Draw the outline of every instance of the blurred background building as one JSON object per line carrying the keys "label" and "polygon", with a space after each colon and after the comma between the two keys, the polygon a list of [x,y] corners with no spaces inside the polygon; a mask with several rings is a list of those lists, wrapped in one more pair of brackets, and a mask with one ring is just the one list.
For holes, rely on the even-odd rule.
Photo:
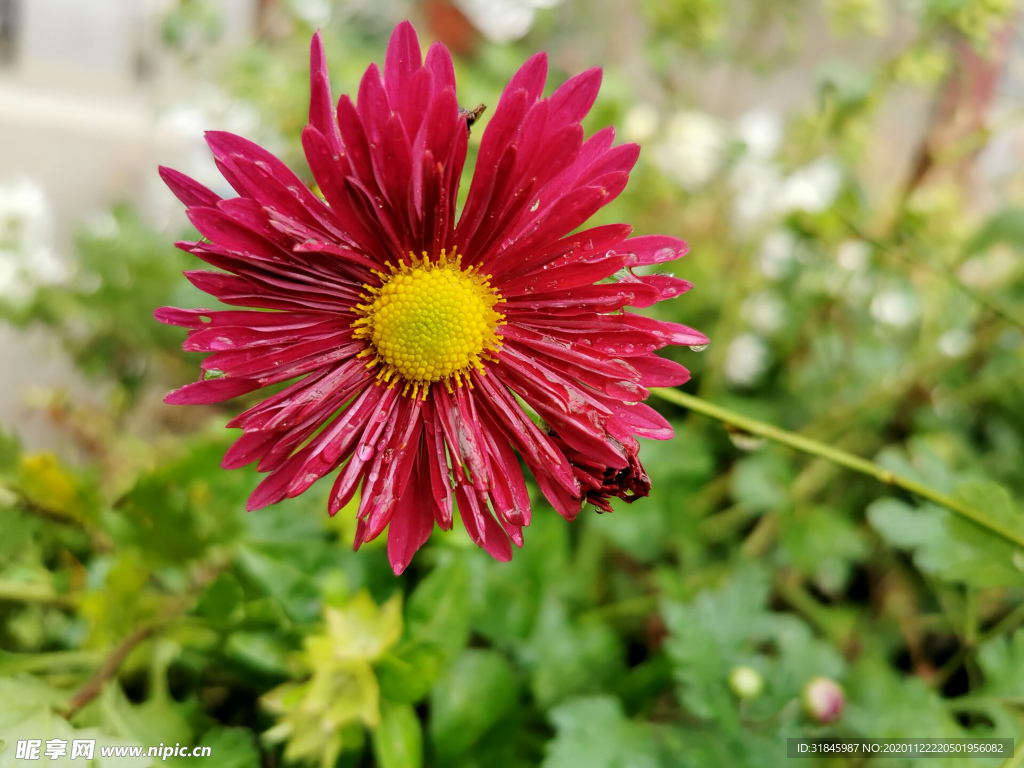
{"label": "blurred background building", "polygon": [[[167,197],[155,182],[157,164],[175,164],[201,141],[203,126],[166,116],[175,97],[195,84],[161,43],[162,21],[175,2],[155,0],[0,0],[0,223],[19,230],[17,243],[0,250],[0,259],[27,259],[27,271],[0,266],[0,290],[17,294],[22,280],[58,278],[73,257],[73,233],[80,226],[103,226],[103,215],[115,204],[129,199],[151,218],[166,207]],[[90,392],[75,370],[43,332],[17,334],[0,325],[0,421],[21,425],[26,440],[49,445],[56,438],[42,417],[25,408],[25,392],[37,387],[68,386],[84,396]],[[217,9],[221,30],[218,45],[222,52],[252,40],[261,8],[259,0],[220,0]]]}

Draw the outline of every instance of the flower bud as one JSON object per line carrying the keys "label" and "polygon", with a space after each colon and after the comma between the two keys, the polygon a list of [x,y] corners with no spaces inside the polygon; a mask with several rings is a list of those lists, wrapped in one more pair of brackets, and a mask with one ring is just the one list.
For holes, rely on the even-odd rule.
{"label": "flower bud", "polygon": [[731,669],[728,680],[729,686],[733,693],[741,700],[747,700],[757,698],[762,692],[764,688],[764,678],[759,671],[749,666],[741,666]]}
{"label": "flower bud", "polygon": [[803,686],[801,698],[804,709],[808,716],[818,723],[825,724],[833,722],[839,718],[845,705],[845,698],[843,690],[835,681],[822,676],[818,676],[811,679]]}

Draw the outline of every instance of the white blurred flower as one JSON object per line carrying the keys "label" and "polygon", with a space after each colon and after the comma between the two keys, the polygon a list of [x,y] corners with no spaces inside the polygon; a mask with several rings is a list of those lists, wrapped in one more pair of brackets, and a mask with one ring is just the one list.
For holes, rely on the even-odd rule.
{"label": "white blurred flower", "polygon": [[[255,139],[263,145],[272,147],[277,137],[268,133],[261,123],[258,109],[245,101],[228,99],[219,89],[213,88],[199,91],[194,103],[174,105],[160,114],[156,124],[157,139],[170,150],[165,163],[194,179],[223,197],[234,197],[234,191],[217,168],[205,139],[206,130],[212,127]],[[149,178],[143,209],[150,221],[157,227],[164,227],[179,216],[180,204],[156,175],[152,174]]]}
{"label": "white blurred flower", "polygon": [[730,178],[734,189],[733,212],[734,223],[741,229],[748,229],[762,222],[783,216],[793,211],[822,212],[832,205],[841,186],[842,176],[838,163],[829,158],[821,158],[792,172],[787,177],[772,160],[749,154],[734,165]]}
{"label": "white blurred flower", "polygon": [[316,26],[324,25],[330,20],[332,7],[330,0],[288,0],[288,8],[297,16],[309,24]]}
{"label": "white blurred flower", "polygon": [[784,302],[776,291],[760,291],[751,294],[744,301],[741,308],[741,313],[744,319],[754,328],[762,333],[771,334],[777,332],[784,325],[786,313]]}
{"label": "white blurred flower", "polygon": [[537,10],[554,7],[561,0],[455,0],[455,3],[474,27],[489,40],[496,43],[508,43],[522,38],[533,25]]}
{"label": "white blurred flower", "polygon": [[775,154],[782,141],[782,120],[779,113],[765,108],[756,108],[745,113],[737,120],[736,127],[737,138],[746,146],[748,154],[761,159],[769,159]]}
{"label": "white blurred flower", "polygon": [[48,199],[42,187],[30,179],[21,178],[0,183],[0,297],[16,303],[28,300],[37,287],[58,282],[66,276],[66,268],[53,249],[53,213]]}
{"label": "white blurred flower", "polygon": [[878,293],[872,301],[870,307],[870,312],[872,316],[878,323],[896,328],[903,328],[912,323],[917,316],[917,307],[915,299],[909,293],[899,290],[889,290]]}
{"label": "white blurred flower", "polygon": [[223,196],[230,195],[230,188],[217,169],[204,138],[205,131],[213,123],[212,116],[205,110],[196,106],[183,104],[174,106],[159,116],[156,126],[157,135],[179,153],[171,164],[178,170]]}
{"label": "white blurred flower", "polygon": [[706,184],[721,167],[727,142],[726,131],[720,120],[713,116],[699,111],[683,110],[672,115],[667,124],[663,138],[653,149],[654,160],[662,170],[686,189],[692,191]]}
{"label": "white blurred flower", "polygon": [[871,253],[871,248],[869,244],[861,240],[845,240],[838,246],[836,255],[839,266],[850,272],[862,272],[868,265]]}
{"label": "white blurred flower", "polygon": [[971,287],[981,289],[993,289],[1003,284],[1012,277],[1019,268],[1019,256],[1016,250],[1003,243],[991,247],[986,253],[973,257],[965,262],[958,271],[958,276],[963,282]]}
{"label": "white blurred flower", "polygon": [[874,282],[867,273],[855,273],[846,275],[839,272],[831,272],[826,277],[825,285],[830,295],[843,298],[849,306],[861,306],[872,292],[874,287]]}
{"label": "white blurred flower", "polygon": [[729,344],[726,350],[723,371],[728,382],[735,387],[750,387],[756,384],[767,369],[769,361],[769,350],[762,338],[752,333],[744,333],[734,338]]}
{"label": "white blurred flower", "polygon": [[767,278],[775,280],[782,278],[787,274],[793,260],[797,246],[796,238],[789,229],[779,229],[771,232],[764,238],[759,255],[759,263],[762,274]]}
{"label": "white blurred flower", "polygon": [[261,117],[258,108],[253,104],[244,100],[234,99],[227,102],[225,107],[219,116],[224,129],[240,135],[253,134],[259,131],[261,127]]}
{"label": "white blurred flower", "polygon": [[938,348],[942,354],[948,357],[955,358],[965,355],[971,348],[973,341],[972,335],[966,330],[961,328],[949,330],[940,336],[937,343]]}
{"label": "white blurred flower", "polygon": [[156,129],[167,131],[173,134],[187,137],[202,136],[204,130],[207,123],[208,117],[204,111],[194,106],[182,104],[171,108],[161,115]]}
{"label": "white blurred flower", "polygon": [[106,239],[111,239],[117,236],[120,228],[117,219],[111,211],[108,210],[93,214],[86,218],[83,223],[85,227],[92,235]]}
{"label": "white blurred flower", "polygon": [[733,189],[733,222],[740,230],[749,230],[776,212],[780,187],[783,183],[783,177],[779,168],[773,163],[752,156],[742,158],[734,167],[731,174],[731,182]]}
{"label": "white blurred flower", "polygon": [[779,192],[779,207],[781,214],[793,211],[804,211],[810,213],[817,213],[825,210],[831,206],[840,189],[842,177],[840,169],[834,160],[827,158],[820,158],[813,162],[796,170],[788,176]]}
{"label": "white blurred flower", "polygon": [[660,120],[657,109],[651,104],[641,102],[630,108],[624,118],[622,131],[624,138],[636,142],[644,142],[652,138],[658,129]]}

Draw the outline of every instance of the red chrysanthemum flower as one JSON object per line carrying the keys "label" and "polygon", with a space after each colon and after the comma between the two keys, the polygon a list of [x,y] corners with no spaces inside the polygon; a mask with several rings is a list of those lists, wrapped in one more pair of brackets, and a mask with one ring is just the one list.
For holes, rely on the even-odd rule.
{"label": "red chrysanthemum flower", "polygon": [[669,261],[687,252],[683,241],[663,236],[630,237],[629,225],[606,225],[571,233],[622,191],[639,152],[635,144],[614,146],[610,127],[585,141],[580,123],[596,99],[602,73],[596,68],[572,78],[545,99],[546,57],[540,53],[525,63],[506,88],[481,139],[474,177],[462,213],[456,211],[457,191],[467,150],[467,113],[458,106],[453,64],[447,48],[435,43],[424,60],[413,26],[403,22],[392,35],[383,74],[372,64],[361,81],[357,102],[344,95],[334,109],[320,35],[312,39],[310,119],[301,139],[320,197],[263,148],[234,135],[212,131],[206,136],[219,168],[239,196],[226,200],[176,171],[161,168],[162,177],[183,204],[203,240],[178,245],[220,270],[186,272],[193,284],[225,303],[250,310],[159,309],[158,320],[190,329],[183,348],[211,353],[202,364],[207,376],[168,395],[168,404],[214,403],[287,381],[299,380],[228,422],[244,432],[223,459],[226,469],[251,464],[269,474],[249,498],[250,511],[300,494],[325,475],[337,472],[328,507],[333,515],[361,489],[355,547],[389,529],[388,551],[395,573],[401,573],[435,526],[453,527],[453,498],[470,537],[497,559],[508,560],[532,514],[521,459],[555,508],[571,521],[586,500],[609,511],[609,498],[646,496],[650,483],[637,457],[639,436],[667,440],[673,433],[665,419],[643,403],[649,387],[686,382],[688,370],[653,353],[668,344],[706,344],[699,331],[624,311],[676,296],[692,286],[679,278],[634,274],[632,268]]}

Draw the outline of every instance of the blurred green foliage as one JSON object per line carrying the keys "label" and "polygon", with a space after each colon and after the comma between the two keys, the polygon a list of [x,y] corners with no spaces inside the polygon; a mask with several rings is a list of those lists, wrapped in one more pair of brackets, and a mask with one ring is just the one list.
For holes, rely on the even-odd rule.
{"label": "blurred green foliage", "polygon": [[[218,467],[231,436],[220,427],[237,406],[173,411],[148,401],[194,375],[195,359],[178,351],[182,333],[150,321],[154,307],[208,305],[179,274],[188,259],[127,206],[113,212],[110,226],[82,232],[75,272],[64,284],[40,286],[27,301],[1,304],[3,317],[17,327],[49,327],[79,367],[110,394],[108,410],[97,412],[58,392],[44,403],[69,437],[62,456],[25,450],[13,435],[0,440],[0,766],[11,765],[11,745],[24,738],[96,738],[101,745],[176,743],[211,746],[215,765],[592,767],[779,766],[788,736],[1015,737],[1024,726],[1024,552],[949,512],[829,464],[725,429],[661,403],[678,433],[670,443],[645,443],[641,456],[654,482],[651,498],[567,525],[532,488],[537,514],[511,564],[495,563],[460,530],[434,536],[401,579],[392,576],[381,540],[352,553],[353,506],[329,520],[322,488],[251,515],[243,509],[256,472]],[[503,47],[478,40],[457,62],[462,101],[492,104],[515,67],[534,49],[549,48],[556,69],[604,63],[607,80],[589,127],[613,123],[645,146],[628,192],[599,218],[687,238],[695,255],[669,267],[698,288],[657,312],[708,332],[707,351],[671,350],[695,375],[687,388],[717,403],[876,460],[886,469],[957,497],[1019,531],[1024,474],[1023,189],[1011,188],[979,214],[959,169],[989,138],[984,125],[944,145],[941,131],[929,134],[921,153],[927,173],[880,179],[865,168],[873,153],[891,150],[873,125],[894,90],[909,86],[936,97],[965,41],[987,54],[1013,9],[1008,1],[946,0],[902,8],[876,0],[831,0],[819,10],[798,2],[715,0],[641,3],[617,52],[593,49],[616,19],[567,0],[522,42]],[[803,105],[773,128],[699,114],[673,73],[680,64],[766,71],[785,64],[823,24],[835,37],[889,42],[870,66],[834,57],[816,73]],[[297,170],[306,102],[306,45],[315,22],[294,13],[295,3],[279,7],[272,31],[228,65],[221,79],[231,94],[254,103]],[[381,60],[391,20],[338,5],[323,25],[337,91],[353,92],[368,59]],[[164,41],[194,60],[219,29],[212,3],[186,0],[165,21]],[[843,687],[846,706],[829,724],[800,701],[807,683],[822,676]],[[897,15],[917,33],[890,42]],[[945,765],[991,764],[953,757]],[[768,18],[777,34],[757,36]],[[639,86],[623,73],[647,72]]]}

